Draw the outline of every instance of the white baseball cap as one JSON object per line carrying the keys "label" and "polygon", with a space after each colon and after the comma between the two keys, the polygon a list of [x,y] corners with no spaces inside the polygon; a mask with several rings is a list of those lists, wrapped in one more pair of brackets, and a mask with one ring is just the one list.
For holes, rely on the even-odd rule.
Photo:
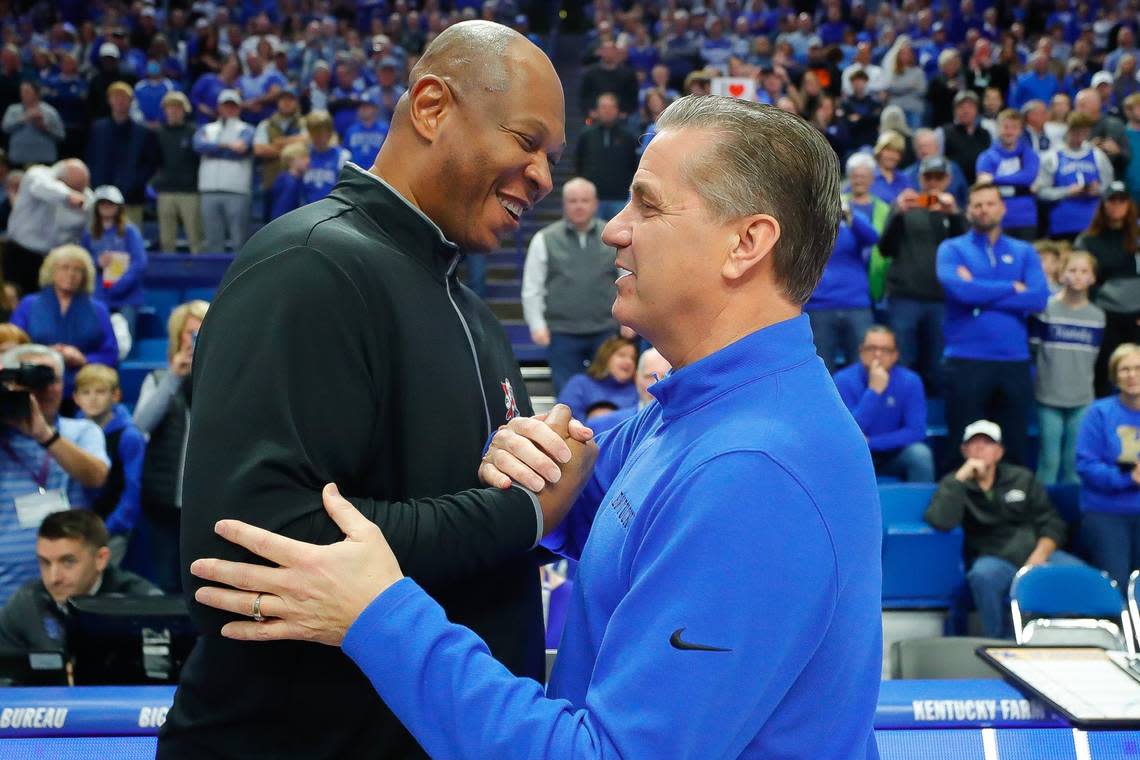
{"label": "white baseball cap", "polygon": [[118,46],[111,42],[103,42],[99,48],[99,57],[107,57],[119,59],[121,54]]}
{"label": "white baseball cap", "polygon": [[1112,85],[1114,84],[1114,77],[1109,71],[1100,71],[1093,75],[1091,82],[1091,86],[1094,88],[1098,87],[1103,84]]}
{"label": "white baseball cap", "polygon": [[124,197],[119,189],[113,185],[103,185],[96,188],[93,192],[93,198],[95,202],[104,201],[113,203],[121,206],[125,204]]}
{"label": "white baseball cap", "polygon": [[962,442],[966,443],[974,437],[979,435],[983,435],[1000,444],[1002,440],[1002,432],[1000,426],[993,422],[988,420],[982,419],[972,423],[965,428],[963,435]]}

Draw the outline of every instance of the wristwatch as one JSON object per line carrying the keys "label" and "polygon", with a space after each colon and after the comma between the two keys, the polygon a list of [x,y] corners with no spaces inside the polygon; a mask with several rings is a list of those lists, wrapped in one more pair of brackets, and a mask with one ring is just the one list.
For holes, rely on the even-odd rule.
{"label": "wristwatch", "polygon": [[61,436],[60,432],[57,427],[47,440],[39,442],[41,446],[45,449],[49,449],[55,442],[59,440]]}

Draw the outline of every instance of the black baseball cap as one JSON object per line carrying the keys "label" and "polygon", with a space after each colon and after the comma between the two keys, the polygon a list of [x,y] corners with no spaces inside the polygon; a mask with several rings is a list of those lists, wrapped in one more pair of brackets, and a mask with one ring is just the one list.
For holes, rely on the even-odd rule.
{"label": "black baseball cap", "polygon": [[949,174],[949,165],[947,160],[941,156],[929,156],[921,161],[920,166],[920,175],[933,174]]}
{"label": "black baseball cap", "polygon": [[1103,192],[1103,198],[1107,199],[1120,196],[1128,197],[1130,195],[1126,186],[1123,181],[1116,180],[1108,184]]}

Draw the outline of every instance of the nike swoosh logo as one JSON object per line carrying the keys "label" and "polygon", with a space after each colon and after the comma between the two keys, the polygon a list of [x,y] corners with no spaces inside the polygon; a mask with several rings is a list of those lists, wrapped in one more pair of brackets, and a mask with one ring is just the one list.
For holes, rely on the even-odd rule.
{"label": "nike swoosh logo", "polygon": [[731,652],[731,649],[693,643],[682,640],[681,635],[686,628],[681,627],[674,631],[670,638],[670,644],[675,648],[679,650],[719,652]]}

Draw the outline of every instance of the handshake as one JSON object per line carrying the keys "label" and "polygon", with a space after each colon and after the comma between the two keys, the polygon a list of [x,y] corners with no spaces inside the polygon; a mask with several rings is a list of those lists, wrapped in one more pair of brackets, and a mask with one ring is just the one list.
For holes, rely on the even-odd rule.
{"label": "handshake", "polygon": [[560,524],[577,498],[592,472],[598,452],[591,430],[578,421],[571,418],[570,408],[559,403],[548,414],[531,417],[517,417],[498,430],[481,462],[478,472],[481,481],[487,486],[505,489],[517,484],[537,494],[544,521],[544,535],[548,534]]}

